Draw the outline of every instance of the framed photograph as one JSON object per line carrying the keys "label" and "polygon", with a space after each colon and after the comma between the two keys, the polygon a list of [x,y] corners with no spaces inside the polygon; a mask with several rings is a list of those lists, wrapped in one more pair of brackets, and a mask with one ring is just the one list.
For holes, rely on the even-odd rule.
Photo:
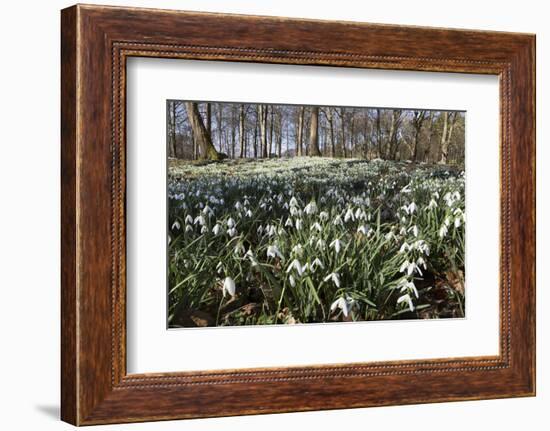
{"label": "framed photograph", "polygon": [[62,347],[62,420],[82,425],[528,396],[535,395],[535,36],[523,34],[81,5],[62,10]]}

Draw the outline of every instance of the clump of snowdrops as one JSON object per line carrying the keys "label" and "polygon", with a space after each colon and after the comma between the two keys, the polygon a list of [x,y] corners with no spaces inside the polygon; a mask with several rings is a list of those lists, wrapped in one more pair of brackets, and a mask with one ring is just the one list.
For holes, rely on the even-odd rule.
{"label": "clump of snowdrops", "polygon": [[464,317],[464,249],[465,227],[464,172],[456,167],[414,165],[410,163],[303,157],[284,159],[232,161],[202,165],[172,160],[169,172],[169,326],[273,324],[392,319]]}

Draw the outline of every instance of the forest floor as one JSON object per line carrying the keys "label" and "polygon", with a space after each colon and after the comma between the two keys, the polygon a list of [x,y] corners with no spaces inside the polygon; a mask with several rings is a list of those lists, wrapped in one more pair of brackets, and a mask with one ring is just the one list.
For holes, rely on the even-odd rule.
{"label": "forest floor", "polygon": [[255,160],[227,160],[211,163],[169,159],[169,323],[171,327],[302,323],[393,319],[464,317],[464,256],[465,220],[464,171],[458,167],[375,160],[296,157]]}

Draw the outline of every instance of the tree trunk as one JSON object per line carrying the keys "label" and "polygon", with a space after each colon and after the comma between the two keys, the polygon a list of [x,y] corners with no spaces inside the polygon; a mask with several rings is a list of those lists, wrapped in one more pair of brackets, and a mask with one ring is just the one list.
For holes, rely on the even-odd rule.
{"label": "tree trunk", "polygon": [[327,118],[328,118],[330,134],[331,148],[331,157],[336,157],[336,146],[334,132],[333,121],[333,117],[332,108],[327,108],[328,113]]}
{"label": "tree trunk", "polygon": [[344,108],[340,108],[341,126],[341,138],[342,154],[345,159],[347,156],[346,146],[345,139],[345,110]]}
{"label": "tree trunk", "polygon": [[376,109],[377,116],[376,121],[376,136],[378,151],[378,157],[382,159],[384,158],[383,149],[382,139],[381,126],[381,113],[380,109]]}
{"label": "tree trunk", "polygon": [[170,144],[171,156],[176,158],[177,157],[176,146],[176,102],[172,100],[171,105],[171,137]]}
{"label": "tree trunk", "polygon": [[268,158],[267,145],[267,109],[266,105],[259,105],[258,110],[259,110],[260,126],[260,136],[261,148],[262,158]]}
{"label": "tree trunk", "polygon": [[417,161],[418,157],[418,153],[421,130],[426,116],[426,111],[414,111],[413,116],[414,138],[413,142],[413,146],[412,157],[413,161]]}
{"label": "tree trunk", "polygon": [[321,156],[319,148],[318,124],[319,112],[319,107],[315,106],[317,107],[312,107],[311,112],[310,126],[309,147],[309,156]]}
{"label": "tree trunk", "polygon": [[443,126],[443,130],[441,140],[441,148],[440,152],[441,154],[439,162],[441,164],[448,164],[448,154],[449,146],[451,139],[455,123],[456,117],[456,113],[445,112],[443,115],[443,119],[444,123]]}
{"label": "tree trunk", "polygon": [[274,114],[273,105],[270,110],[270,117],[269,140],[268,157],[271,157],[271,155],[273,151],[273,128],[274,118]]}
{"label": "tree trunk", "polygon": [[192,102],[186,102],[185,104],[189,120],[196,140],[201,149],[201,154],[202,158],[210,160],[221,160],[221,155],[216,150],[212,142],[211,137],[204,125],[196,103]]}
{"label": "tree trunk", "polygon": [[297,140],[297,155],[302,157],[303,153],[302,145],[303,139],[303,135],[304,115],[305,109],[302,105],[302,107],[300,107],[298,123]]}
{"label": "tree trunk", "polygon": [[211,105],[210,103],[206,103],[206,128],[211,137],[212,135],[212,121]]}
{"label": "tree trunk", "polygon": [[240,104],[239,119],[239,128],[240,150],[240,158],[244,158],[245,156],[245,131],[244,124],[245,120],[244,105]]}

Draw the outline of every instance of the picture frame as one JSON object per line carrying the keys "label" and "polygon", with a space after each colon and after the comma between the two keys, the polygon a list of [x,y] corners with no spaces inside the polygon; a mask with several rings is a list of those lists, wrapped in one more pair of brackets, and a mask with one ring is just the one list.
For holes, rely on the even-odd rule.
{"label": "picture frame", "polygon": [[[61,419],[75,425],[84,425],[284,412],[528,396],[535,396],[535,35],[525,34],[401,26],[85,5],[75,5],[61,12],[61,271]],[[500,354],[495,356],[260,368],[131,374],[126,373],[126,62],[129,57],[143,57],[300,65],[317,65],[371,69],[486,74],[499,76],[500,100],[500,200],[500,227]]]}

